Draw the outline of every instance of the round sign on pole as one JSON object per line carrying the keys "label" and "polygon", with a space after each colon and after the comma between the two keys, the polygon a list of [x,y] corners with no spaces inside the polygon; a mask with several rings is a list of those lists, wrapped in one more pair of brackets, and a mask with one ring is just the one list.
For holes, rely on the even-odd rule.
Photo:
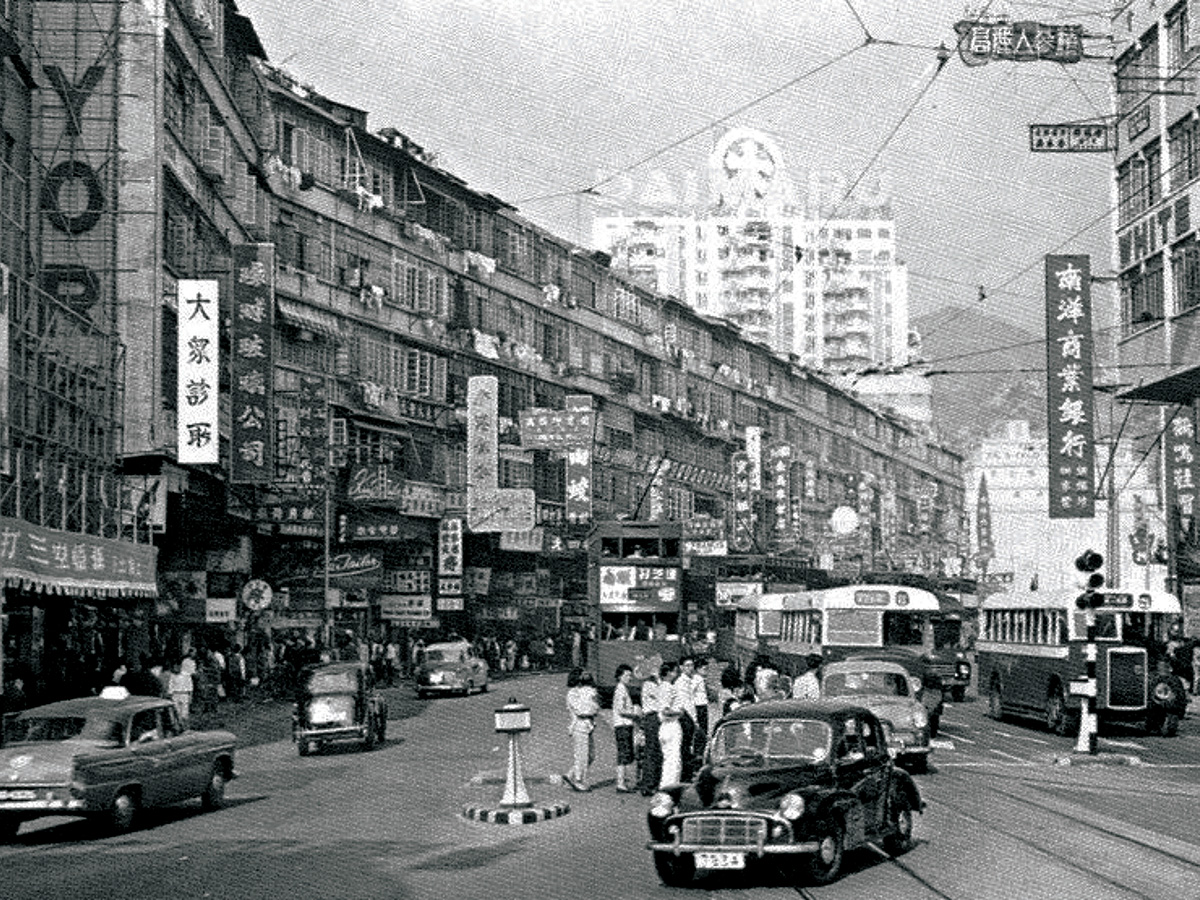
{"label": "round sign on pole", "polygon": [[241,593],[241,599],[243,603],[249,610],[257,612],[265,609],[270,606],[273,598],[273,590],[266,581],[259,579],[252,579],[245,584]]}
{"label": "round sign on pole", "polygon": [[852,533],[859,527],[859,514],[852,508],[848,506],[838,506],[831,515],[830,524],[834,533],[838,535],[847,535]]}

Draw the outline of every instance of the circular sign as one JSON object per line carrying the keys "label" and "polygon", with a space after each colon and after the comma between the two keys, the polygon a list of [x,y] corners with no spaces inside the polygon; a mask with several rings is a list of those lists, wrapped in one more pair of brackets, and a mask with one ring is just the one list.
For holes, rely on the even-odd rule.
{"label": "circular sign", "polygon": [[848,506],[838,506],[831,515],[830,524],[835,534],[842,535],[847,535],[855,531],[859,524],[859,517],[856,511]]}
{"label": "circular sign", "polygon": [[266,581],[259,579],[254,579],[247,582],[243,588],[241,595],[241,600],[246,607],[253,611],[261,611],[270,606],[273,598],[273,590]]}

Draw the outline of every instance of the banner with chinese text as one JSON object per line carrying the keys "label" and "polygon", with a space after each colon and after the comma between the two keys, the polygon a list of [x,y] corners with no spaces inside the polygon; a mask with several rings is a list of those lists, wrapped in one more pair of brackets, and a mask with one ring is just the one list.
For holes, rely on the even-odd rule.
{"label": "banner with chinese text", "polygon": [[230,394],[231,410],[231,483],[268,485],[275,477],[273,404],[274,247],[270,244],[235,244],[232,248],[234,273],[233,288],[231,350],[232,354]]}
{"label": "banner with chinese text", "polygon": [[1092,313],[1090,298],[1090,257],[1083,255],[1046,255],[1045,260],[1048,428],[1049,482],[1049,518],[1093,518],[1095,513],[1095,476]]}
{"label": "banner with chinese text", "polygon": [[1168,425],[1164,435],[1165,475],[1165,496],[1167,513],[1168,545],[1174,549],[1181,542],[1195,539],[1195,511],[1197,495],[1197,457],[1200,453],[1197,443],[1194,410],[1188,406],[1178,410]]}
{"label": "banner with chinese text", "polygon": [[107,539],[88,534],[61,531],[6,517],[0,517],[0,587],[35,590],[53,594],[70,594],[88,596],[157,597],[157,548],[152,545]]}
{"label": "banner with chinese text", "polygon": [[178,380],[177,407],[177,457],[180,464],[214,464],[219,462],[218,424],[219,420],[218,386],[219,378],[219,286],[216,280],[185,280],[178,281],[177,308],[178,323],[177,332]]}

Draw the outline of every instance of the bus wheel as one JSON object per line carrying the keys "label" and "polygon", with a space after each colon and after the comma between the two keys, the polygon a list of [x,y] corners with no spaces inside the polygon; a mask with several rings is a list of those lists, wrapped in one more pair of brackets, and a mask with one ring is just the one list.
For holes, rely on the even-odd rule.
{"label": "bus wheel", "polygon": [[1002,695],[999,682],[992,682],[989,692],[988,707],[988,713],[989,717],[997,721],[1002,721],[1004,716],[1003,709]]}
{"label": "bus wheel", "polygon": [[1047,730],[1059,736],[1064,736],[1068,734],[1068,726],[1065,702],[1061,688],[1056,686],[1052,688],[1045,702],[1045,722]]}

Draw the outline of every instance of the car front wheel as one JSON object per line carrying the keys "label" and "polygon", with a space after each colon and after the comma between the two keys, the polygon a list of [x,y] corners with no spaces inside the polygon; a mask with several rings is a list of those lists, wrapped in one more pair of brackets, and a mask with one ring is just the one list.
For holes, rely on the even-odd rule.
{"label": "car front wheel", "polygon": [[913,810],[908,796],[902,791],[896,791],[893,795],[889,810],[889,833],[884,839],[884,849],[893,856],[899,856],[913,847]]}
{"label": "car front wheel", "polygon": [[844,832],[840,823],[831,820],[823,823],[818,828],[815,835],[818,849],[808,860],[808,879],[819,885],[829,884],[837,878],[842,864],[844,852]]}
{"label": "car front wheel", "polygon": [[672,887],[686,887],[692,880],[695,873],[694,858],[690,855],[676,855],[669,852],[659,851],[654,853],[654,863],[656,871],[661,881],[666,885]]}
{"label": "car front wheel", "polygon": [[222,808],[225,803],[226,780],[224,770],[220,764],[215,764],[209,780],[201,797],[202,808],[206,810],[214,810]]}
{"label": "car front wheel", "polygon": [[137,798],[131,791],[121,791],[114,800],[108,817],[112,832],[120,834],[129,832],[133,827],[139,808],[139,803]]}

